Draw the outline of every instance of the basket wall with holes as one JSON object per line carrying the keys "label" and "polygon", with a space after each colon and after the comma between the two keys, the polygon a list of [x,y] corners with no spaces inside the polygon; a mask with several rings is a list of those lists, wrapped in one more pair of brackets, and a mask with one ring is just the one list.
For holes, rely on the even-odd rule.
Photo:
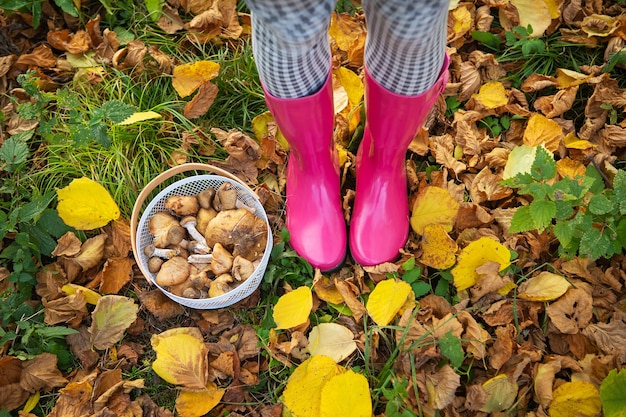
{"label": "basket wall with holes", "polygon": [[[253,293],[261,283],[270,256],[272,245],[272,235],[266,212],[254,192],[230,173],[219,168],[204,164],[189,164],[177,165],[154,179],[142,190],[134,207],[131,219],[131,242],[135,258],[142,273],[150,283],[156,286],[168,297],[179,304],[196,309],[215,309],[227,307],[244,299]],[[250,208],[258,218],[264,221],[267,227],[267,243],[259,264],[249,278],[225,294],[210,298],[195,299],[182,297],[172,293],[156,283],[156,274],[149,271],[148,264],[149,257],[145,254],[143,249],[152,242],[153,238],[149,231],[149,220],[156,212],[166,211],[164,205],[168,197],[195,195],[209,188],[217,189],[227,181],[237,190],[237,200]],[[166,180],[179,173],[193,170],[202,170],[220,174],[193,175],[170,184],[157,194],[148,204],[139,218],[139,213],[148,195],[157,188]]]}

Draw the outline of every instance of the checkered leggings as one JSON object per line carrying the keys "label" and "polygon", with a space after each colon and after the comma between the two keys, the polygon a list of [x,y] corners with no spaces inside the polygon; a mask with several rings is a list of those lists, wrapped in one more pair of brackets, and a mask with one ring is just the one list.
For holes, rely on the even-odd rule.
{"label": "checkered leggings", "polygon": [[[251,10],[253,32],[252,45],[258,72],[265,87],[274,97],[287,98],[303,97],[318,91],[327,79],[331,63],[328,35],[328,28],[336,0],[245,0]],[[444,58],[449,0],[362,0],[368,31],[365,49],[365,65],[373,78],[390,91],[405,95],[417,95],[429,89],[434,83],[439,75]]]}

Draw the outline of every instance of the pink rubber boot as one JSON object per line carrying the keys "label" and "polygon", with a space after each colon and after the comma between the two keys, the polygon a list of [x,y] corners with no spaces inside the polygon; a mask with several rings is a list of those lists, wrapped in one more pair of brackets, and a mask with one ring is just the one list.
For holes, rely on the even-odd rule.
{"label": "pink rubber boot", "polygon": [[278,126],[290,145],[290,153],[287,166],[286,201],[286,226],[290,233],[290,244],[296,252],[313,266],[324,271],[332,270],[341,265],[345,258],[347,242],[346,227],[341,206],[339,168],[337,151],[332,140],[334,117],[331,76],[320,90],[311,96],[293,99],[275,98],[265,91],[266,102]]}
{"label": "pink rubber boot", "polygon": [[406,96],[391,92],[383,87],[365,71],[366,107],[366,124],[363,138],[357,153],[356,164],[356,186],[354,207],[350,227],[350,246],[352,257],[361,265],[370,266],[393,260],[397,258],[408,237],[409,223],[408,197],[405,166],[406,152],[411,141],[424,122],[437,98],[446,86],[448,74],[449,57],[446,55],[440,76],[429,90],[417,96]]}

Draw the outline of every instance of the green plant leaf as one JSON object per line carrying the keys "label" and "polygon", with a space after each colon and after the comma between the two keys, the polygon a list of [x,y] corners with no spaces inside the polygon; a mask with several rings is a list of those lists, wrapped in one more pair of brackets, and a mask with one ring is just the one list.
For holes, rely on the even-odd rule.
{"label": "green plant leaf", "polygon": [[588,207],[592,214],[601,215],[609,213],[613,210],[613,205],[609,199],[603,194],[596,194],[591,197],[589,202]]}
{"label": "green plant leaf", "polygon": [[556,214],[556,205],[553,201],[545,200],[534,200],[529,206],[529,212],[536,229],[542,231],[547,228],[552,224],[552,220]]}
{"label": "green plant leaf", "polygon": [[554,201],[556,207],[556,211],[555,218],[558,220],[564,220],[570,218],[574,214],[574,210],[571,202],[567,201],[559,200]]}
{"label": "green plant leaf", "polygon": [[622,218],[619,222],[617,226],[617,240],[623,248],[626,248],[626,218]]}
{"label": "green plant leaf", "polygon": [[608,255],[612,247],[612,244],[606,233],[602,233],[601,231],[593,227],[591,227],[583,233],[580,243],[579,251],[582,255],[586,255],[593,260]]}
{"label": "green plant leaf", "polygon": [[626,417],[626,396],[624,396],[624,392],[626,392],[626,370],[622,369],[618,373],[616,369],[612,369],[602,382],[599,390],[603,411],[604,417]]}
{"label": "green plant leaf", "polygon": [[588,164],[585,174],[585,177],[589,178],[590,183],[587,190],[593,194],[600,194],[604,190],[605,186],[603,177],[593,165],[594,164]]}
{"label": "green plant leaf", "polygon": [[60,326],[54,326],[50,327],[41,327],[37,328],[35,332],[41,336],[48,338],[64,338],[65,336],[78,333],[78,331],[74,329]]}
{"label": "green plant leaf", "polygon": [[136,112],[136,107],[122,102],[118,100],[110,100],[102,105],[102,107],[96,111],[94,113],[92,120],[97,119],[102,119],[110,121],[114,123],[119,123],[131,116]]}
{"label": "green plant leaf", "polygon": [[162,14],[162,6],[163,2],[160,0],[144,0],[144,2],[149,13],[150,17],[154,23],[155,22],[158,21]]}
{"label": "green plant leaf", "polygon": [[29,155],[28,147],[26,143],[12,136],[4,141],[4,142],[0,148],[0,159],[6,163],[4,170],[8,172],[14,172],[20,169],[20,168],[26,161]]}
{"label": "green plant leaf", "polygon": [[[424,281],[419,281],[417,282],[416,282],[411,285],[414,295],[416,299],[425,295],[429,293],[432,289],[431,285],[428,283]],[[446,281],[442,281],[446,283],[446,287],[448,287],[448,283]]]}
{"label": "green plant leaf", "polygon": [[554,178],[557,172],[557,167],[552,155],[546,148],[542,146],[538,146],[534,161],[531,170],[531,174],[535,180],[540,181],[548,180]]}
{"label": "green plant leaf", "polygon": [[536,228],[533,220],[530,213],[530,206],[520,206],[516,211],[512,217],[510,226],[509,231],[511,233],[517,233],[532,230]]}
{"label": "green plant leaf", "polygon": [[71,0],[54,0],[55,4],[59,7],[66,13],[74,17],[78,17],[79,15],[78,11],[74,5],[73,1]]}
{"label": "green plant leaf", "polygon": [[460,339],[452,334],[452,331],[449,331],[440,339],[437,342],[440,348],[442,355],[448,358],[453,367],[457,368],[461,366],[463,362],[464,358],[464,352],[461,343]]}
{"label": "green plant leaf", "polygon": [[488,48],[494,51],[499,51],[502,42],[500,38],[490,32],[480,31],[472,31],[471,34],[472,38]]}
{"label": "green plant leaf", "polygon": [[575,236],[575,231],[573,222],[559,222],[554,226],[553,231],[554,235],[556,236],[562,246],[569,247],[573,240]]}

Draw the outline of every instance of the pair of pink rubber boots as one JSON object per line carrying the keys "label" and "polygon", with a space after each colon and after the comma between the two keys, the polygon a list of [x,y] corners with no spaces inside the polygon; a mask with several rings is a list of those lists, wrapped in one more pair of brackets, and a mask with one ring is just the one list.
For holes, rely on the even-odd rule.
{"label": "pair of pink rubber boots", "polygon": [[[375,265],[395,259],[408,238],[409,214],[405,164],[406,151],[412,139],[423,124],[428,114],[447,82],[449,60],[446,56],[443,68],[434,86],[424,93],[416,96],[399,95],[384,88],[365,71],[365,85],[366,125],[363,138],[357,153],[355,201],[350,223],[349,240],[350,252],[356,262],[365,266]],[[293,99],[276,98],[265,92],[266,102],[278,126],[290,145],[290,153],[287,166],[286,203],[286,226],[290,233],[290,244],[297,253],[317,268],[327,272],[341,266],[345,259],[347,246],[347,232],[342,210],[338,158],[332,137],[334,118],[331,76],[321,90],[310,96]]]}

